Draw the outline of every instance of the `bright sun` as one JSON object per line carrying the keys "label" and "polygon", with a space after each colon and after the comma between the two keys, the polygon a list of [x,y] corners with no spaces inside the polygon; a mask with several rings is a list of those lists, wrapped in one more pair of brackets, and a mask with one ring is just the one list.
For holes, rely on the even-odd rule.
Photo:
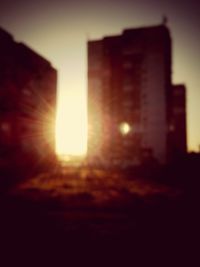
{"label": "bright sun", "polygon": [[57,155],[64,156],[82,156],[86,154],[87,150],[87,119],[86,98],[83,94],[82,96],[79,91],[65,90],[60,91],[58,98],[57,110],[56,127],[56,151]]}

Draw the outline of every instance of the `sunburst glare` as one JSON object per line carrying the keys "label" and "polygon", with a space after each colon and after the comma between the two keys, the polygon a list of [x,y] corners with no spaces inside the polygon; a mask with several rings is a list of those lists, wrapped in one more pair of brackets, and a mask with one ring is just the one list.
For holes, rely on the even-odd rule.
{"label": "sunburst glare", "polygon": [[[19,119],[19,130],[22,137],[22,145],[24,150],[28,152],[34,151],[38,156],[38,161],[41,161],[47,158],[51,155],[55,148],[55,109],[51,107],[54,106],[55,100],[55,94],[51,95],[51,99],[46,99],[46,97],[38,91],[34,90],[29,90],[25,89],[22,91],[23,97],[20,104],[22,113]],[[35,102],[31,101],[35,98]],[[35,107],[37,102],[37,108]]]}

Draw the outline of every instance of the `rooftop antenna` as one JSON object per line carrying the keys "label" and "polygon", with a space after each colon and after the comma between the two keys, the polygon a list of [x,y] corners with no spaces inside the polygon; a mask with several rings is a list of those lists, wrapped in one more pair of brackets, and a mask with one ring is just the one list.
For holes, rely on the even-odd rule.
{"label": "rooftop antenna", "polygon": [[163,15],[162,19],[162,23],[163,25],[167,25],[168,21],[168,19],[166,15]]}

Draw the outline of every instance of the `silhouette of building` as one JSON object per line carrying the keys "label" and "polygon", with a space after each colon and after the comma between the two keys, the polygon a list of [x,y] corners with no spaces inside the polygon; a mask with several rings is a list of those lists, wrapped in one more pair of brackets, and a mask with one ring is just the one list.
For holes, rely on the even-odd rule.
{"label": "silhouette of building", "polygon": [[171,133],[171,139],[172,137],[171,144],[172,149],[171,153],[172,157],[176,159],[187,152],[187,138],[186,129],[187,131],[186,122],[186,89],[184,85],[180,84],[181,85],[173,85],[172,96],[172,117],[170,129]]}
{"label": "silhouette of building", "polygon": [[56,95],[57,72],[49,62],[28,47],[22,43],[15,42],[10,34],[0,28],[0,165],[13,164],[13,166],[21,165],[23,166],[29,162],[40,161],[44,159],[51,159],[54,155],[54,125],[55,117]]}
{"label": "silhouette of building", "polygon": [[171,40],[168,28],[164,25],[132,29],[126,29],[122,34],[88,42],[88,117],[89,123],[88,146],[88,154],[90,159],[96,159],[107,162],[108,164],[124,166],[139,164],[148,159],[154,159],[161,163],[166,163],[171,156],[172,148],[170,127],[173,115],[172,108],[172,104],[173,90],[171,80]]}

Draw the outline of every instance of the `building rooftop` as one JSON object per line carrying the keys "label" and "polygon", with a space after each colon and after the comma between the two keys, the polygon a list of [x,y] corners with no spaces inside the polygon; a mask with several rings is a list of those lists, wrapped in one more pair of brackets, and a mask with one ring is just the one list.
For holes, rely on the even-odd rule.
{"label": "building rooftop", "polygon": [[169,34],[169,31],[167,26],[163,23],[158,25],[152,26],[146,26],[134,28],[128,28],[122,31],[122,33],[120,34],[106,36],[101,39],[97,39],[87,41],[89,42],[97,42],[99,41],[112,39],[113,41],[114,39],[116,40],[122,36],[122,35],[137,34],[137,33],[141,34],[145,33],[143,34],[149,33],[150,35],[154,33],[157,33],[165,31]]}
{"label": "building rooftop", "polygon": [[47,65],[51,66],[51,63],[42,56],[39,53],[32,49],[22,42],[16,42],[11,34],[6,31],[6,30],[1,27],[0,28],[0,38],[1,42],[5,40],[5,42],[13,43],[13,42],[17,44],[17,50],[19,49],[23,54],[29,56],[29,57],[33,55],[34,53],[34,59],[38,58],[37,59],[38,63],[39,61],[43,63],[44,65],[44,61]]}

